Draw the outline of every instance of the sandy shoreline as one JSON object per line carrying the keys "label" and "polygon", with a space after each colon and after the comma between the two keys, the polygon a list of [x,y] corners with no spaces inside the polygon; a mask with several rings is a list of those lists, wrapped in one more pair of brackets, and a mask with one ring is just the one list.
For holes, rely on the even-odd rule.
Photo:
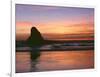
{"label": "sandy shoreline", "polygon": [[[48,71],[63,70],[72,70],[76,69],[74,70],[79,69],[88,69],[92,68],[93,70],[94,66],[94,51],[92,50],[88,50],[86,51],[71,51],[71,52],[69,51],[65,52],[67,51],[63,51],[53,52],[53,53],[49,51],[47,52],[41,52],[41,56],[39,58],[39,65],[37,62],[36,67],[37,70],[35,70],[37,71],[33,70],[32,64],[30,64],[31,59],[30,58],[30,52],[23,52],[25,53],[21,52],[16,52],[16,72],[35,72],[33,71],[37,72]],[[29,64],[27,64],[28,62],[29,59]]]}

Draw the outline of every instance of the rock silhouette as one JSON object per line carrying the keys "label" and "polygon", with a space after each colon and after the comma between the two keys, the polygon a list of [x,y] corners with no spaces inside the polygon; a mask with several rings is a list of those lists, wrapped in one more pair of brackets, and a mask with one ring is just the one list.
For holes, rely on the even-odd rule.
{"label": "rock silhouette", "polygon": [[31,33],[28,39],[27,40],[27,44],[31,47],[37,47],[43,45],[44,41],[44,40],[41,34],[37,29],[38,28],[32,27],[31,29]]}

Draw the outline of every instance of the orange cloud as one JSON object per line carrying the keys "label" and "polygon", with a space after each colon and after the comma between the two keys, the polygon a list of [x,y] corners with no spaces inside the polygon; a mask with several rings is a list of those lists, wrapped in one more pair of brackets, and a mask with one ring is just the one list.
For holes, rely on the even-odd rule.
{"label": "orange cloud", "polygon": [[[38,30],[42,33],[49,33],[64,34],[76,34],[90,32],[92,33],[94,31],[94,27],[93,24],[88,23],[90,24],[75,24],[73,25],[69,23],[68,24],[63,22],[64,23],[58,22],[54,22],[56,23],[46,23],[41,25],[41,23],[37,25],[34,26],[37,27]],[[30,30],[33,25],[31,22],[16,22],[16,33],[19,34],[26,33],[30,33]]]}
{"label": "orange cloud", "polygon": [[31,22],[27,22],[25,21],[23,22],[16,22],[16,34],[17,34],[29,33],[30,31],[31,26],[32,28],[32,23]]}

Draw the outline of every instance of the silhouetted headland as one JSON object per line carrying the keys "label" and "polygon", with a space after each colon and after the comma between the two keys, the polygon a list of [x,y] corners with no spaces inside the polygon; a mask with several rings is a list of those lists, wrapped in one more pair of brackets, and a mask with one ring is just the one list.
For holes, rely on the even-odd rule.
{"label": "silhouetted headland", "polygon": [[29,37],[26,42],[27,42],[27,44],[31,47],[37,47],[43,45],[44,41],[44,40],[40,32],[38,32],[40,31],[36,29],[38,28],[32,27],[31,29],[31,33]]}

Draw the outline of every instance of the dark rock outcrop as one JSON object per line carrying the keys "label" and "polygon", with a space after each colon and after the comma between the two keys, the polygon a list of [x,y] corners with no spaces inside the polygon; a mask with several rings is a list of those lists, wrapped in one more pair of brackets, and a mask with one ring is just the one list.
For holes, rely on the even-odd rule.
{"label": "dark rock outcrop", "polygon": [[43,45],[44,41],[44,40],[40,32],[34,27],[31,28],[31,33],[28,39],[27,40],[27,44],[31,47],[37,47]]}

